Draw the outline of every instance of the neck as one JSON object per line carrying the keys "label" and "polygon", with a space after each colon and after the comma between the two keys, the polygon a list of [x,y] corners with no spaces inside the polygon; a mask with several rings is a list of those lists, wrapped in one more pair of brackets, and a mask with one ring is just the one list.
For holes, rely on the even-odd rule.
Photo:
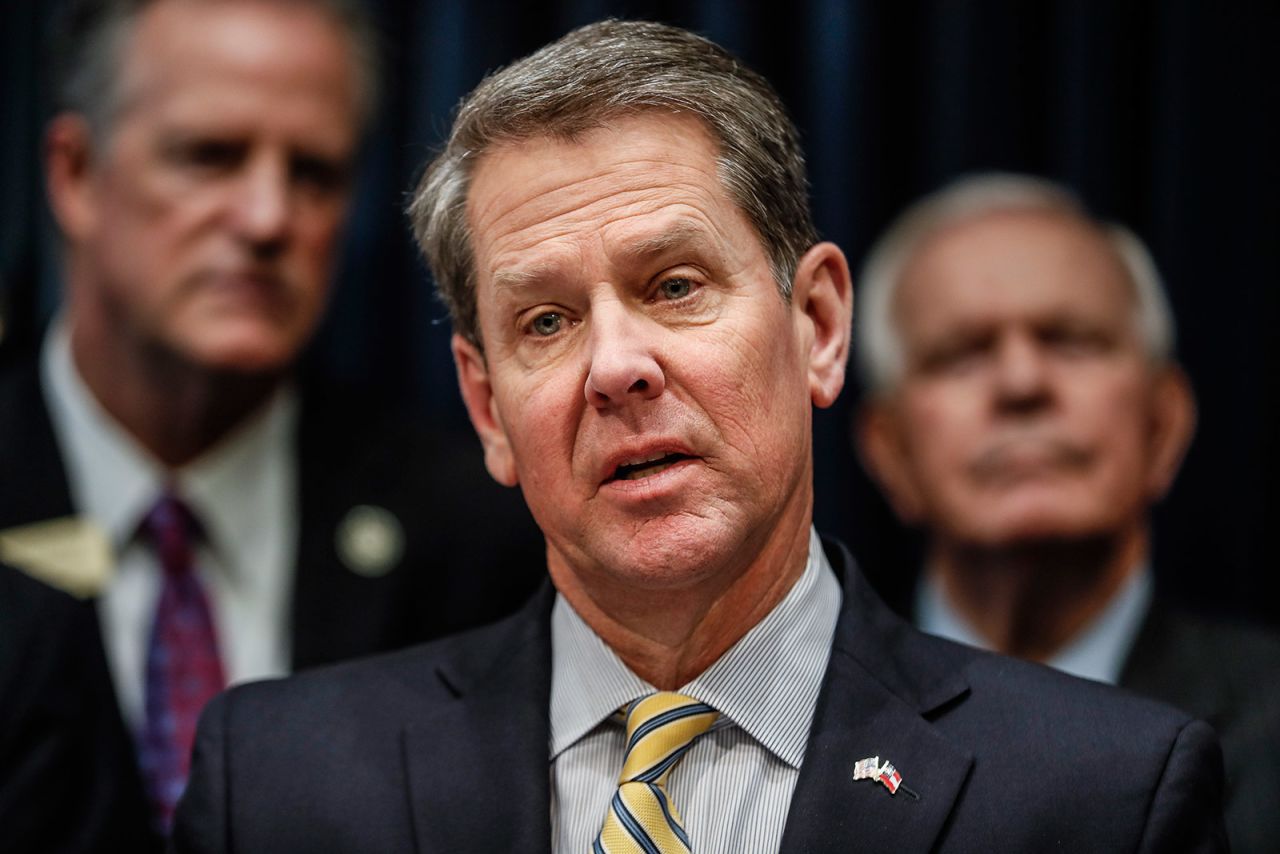
{"label": "neck", "polygon": [[1114,534],[1083,538],[1038,541],[997,548],[936,541],[931,549],[929,567],[949,602],[997,652],[1042,662],[1052,657],[1103,611],[1118,589],[1140,569],[1148,554],[1148,535],[1144,523]]}
{"label": "neck", "polygon": [[682,589],[639,590],[633,585],[613,590],[583,583],[583,574],[565,570],[556,554],[548,553],[553,582],[580,616],[635,674],[660,690],[676,690],[703,672],[759,622],[784,598],[804,572],[809,553],[811,513],[805,512],[803,525],[787,526],[785,533],[775,529],[766,543],[748,542],[740,551],[753,553],[749,558],[732,560],[711,578],[729,581],[698,583]]}
{"label": "neck", "polygon": [[158,347],[143,353],[122,345],[114,336],[97,335],[73,322],[71,328],[71,352],[74,368],[103,409],[142,446],[168,468],[178,468],[196,459],[263,405],[280,383],[279,375],[251,375],[213,372],[193,365],[174,354]]}

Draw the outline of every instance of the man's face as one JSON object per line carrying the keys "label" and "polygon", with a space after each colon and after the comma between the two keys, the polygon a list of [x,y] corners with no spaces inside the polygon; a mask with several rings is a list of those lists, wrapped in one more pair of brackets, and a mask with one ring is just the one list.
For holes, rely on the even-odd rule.
{"label": "man's face", "polygon": [[[478,312],[484,355],[456,335],[453,344],[463,391],[495,479],[520,486],[547,540],[553,578],[657,589],[728,581],[775,538],[807,532],[811,501],[810,400],[829,406],[843,381],[844,332],[827,333],[810,306],[830,303],[829,270],[843,267],[843,258],[831,244],[821,244],[804,257],[792,306],[780,297],[757,233],[720,185],[712,141],[699,124],[690,118],[644,115],[614,122],[571,141],[539,137],[486,152],[474,173],[468,208],[477,272]],[[848,328],[848,300],[830,307],[834,327]],[[838,358],[821,349],[835,335]]]}
{"label": "man's face", "polygon": [[[310,335],[323,308],[339,229],[345,212],[352,159],[357,140],[358,106],[351,45],[338,25],[299,4],[169,0],[144,11],[125,55],[119,85],[123,108],[99,147],[90,150],[85,129],[63,117],[51,133],[51,194],[68,243],[71,323],[140,353],[171,356],[202,369],[268,373],[286,367]],[[76,145],[84,145],[84,162],[76,163]]]}
{"label": "man's face", "polygon": [[893,313],[906,358],[899,387],[875,407],[863,427],[863,450],[901,515],[954,542],[996,547],[1045,539],[1102,535],[1139,524],[1148,505],[1168,486],[1189,435],[1191,402],[1179,375],[1154,366],[1144,352],[1135,324],[1135,298],[1125,272],[1099,232],[1060,215],[1000,212],[948,228],[928,240],[905,269]]}

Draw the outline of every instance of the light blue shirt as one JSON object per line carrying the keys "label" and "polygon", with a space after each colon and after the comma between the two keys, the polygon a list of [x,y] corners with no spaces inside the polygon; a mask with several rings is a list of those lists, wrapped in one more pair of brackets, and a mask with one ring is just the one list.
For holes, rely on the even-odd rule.
{"label": "light blue shirt", "polygon": [[[1062,648],[1044,663],[1072,675],[1115,685],[1151,602],[1153,584],[1150,569],[1144,565],[1125,582],[1098,615],[1086,625]],[[924,632],[983,649],[992,649],[990,645],[967,620],[948,603],[933,573],[926,573],[917,590],[915,608],[917,626]]]}

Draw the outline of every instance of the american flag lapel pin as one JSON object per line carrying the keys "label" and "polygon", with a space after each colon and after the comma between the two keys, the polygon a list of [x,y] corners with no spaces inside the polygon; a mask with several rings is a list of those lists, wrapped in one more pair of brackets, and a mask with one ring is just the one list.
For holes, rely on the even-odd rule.
{"label": "american flag lapel pin", "polygon": [[859,760],[855,765],[853,775],[854,780],[867,779],[877,781],[886,787],[892,795],[896,795],[900,789],[914,799],[918,800],[920,795],[904,785],[901,773],[887,760],[882,765],[878,755]]}

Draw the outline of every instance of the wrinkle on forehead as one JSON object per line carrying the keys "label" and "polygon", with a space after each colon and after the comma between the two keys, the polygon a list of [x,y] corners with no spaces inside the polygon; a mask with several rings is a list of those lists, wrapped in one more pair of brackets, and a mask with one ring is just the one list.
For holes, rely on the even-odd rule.
{"label": "wrinkle on forehead", "polygon": [[751,225],[722,187],[712,139],[695,119],[645,116],[596,130],[572,141],[550,136],[512,143],[486,153],[473,176],[468,211],[480,274],[490,274],[499,287],[517,287],[554,274],[558,266],[579,263],[584,252],[598,250],[609,255],[610,263],[626,266],[684,247],[721,258],[731,243],[724,221],[734,218]]}

